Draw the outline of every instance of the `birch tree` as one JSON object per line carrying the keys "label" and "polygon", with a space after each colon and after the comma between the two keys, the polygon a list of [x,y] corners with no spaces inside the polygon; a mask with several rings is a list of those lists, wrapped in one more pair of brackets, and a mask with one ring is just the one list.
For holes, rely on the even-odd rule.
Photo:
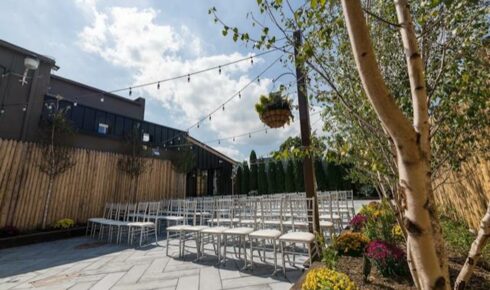
{"label": "birch tree", "polygon": [[46,103],[46,117],[42,119],[40,129],[40,143],[42,147],[42,154],[41,159],[38,165],[39,169],[48,176],[48,182],[45,196],[43,214],[41,226],[42,230],[46,228],[49,211],[54,188],[54,184],[57,177],[65,172],[75,165],[72,155],[72,149],[69,147],[70,143],[70,138],[73,132],[71,125],[67,119],[66,114],[70,108],[69,106],[62,107],[60,104],[62,97],[58,95],[55,100]]}

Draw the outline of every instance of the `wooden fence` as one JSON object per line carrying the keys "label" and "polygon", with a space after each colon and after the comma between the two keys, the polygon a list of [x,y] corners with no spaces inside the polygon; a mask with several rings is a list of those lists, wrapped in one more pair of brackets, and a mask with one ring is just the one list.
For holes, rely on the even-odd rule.
{"label": "wooden fence", "polygon": [[[73,149],[73,158],[75,165],[56,179],[50,204],[47,224],[51,224],[62,218],[70,218],[79,223],[83,223],[90,217],[100,216],[105,202],[125,202],[135,198],[130,196],[131,179],[117,168],[117,162],[122,155],[118,154],[80,149]],[[42,152],[41,148],[37,144],[0,139],[0,228],[10,224],[21,230],[32,230],[38,228],[42,221],[48,178],[45,174],[40,171],[38,166]],[[136,180],[136,200],[140,201],[159,200],[169,198],[185,196],[185,174],[176,173],[169,160],[149,159],[149,168]]]}
{"label": "wooden fence", "polygon": [[490,200],[490,160],[475,159],[463,165],[461,171],[457,172],[452,172],[447,176],[443,177],[446,181],[435,190],[435,199],[442,213],[452,218],[466,222],[469,227],[476,230],[479,226],[480,221],[486,211],[487,202]]}

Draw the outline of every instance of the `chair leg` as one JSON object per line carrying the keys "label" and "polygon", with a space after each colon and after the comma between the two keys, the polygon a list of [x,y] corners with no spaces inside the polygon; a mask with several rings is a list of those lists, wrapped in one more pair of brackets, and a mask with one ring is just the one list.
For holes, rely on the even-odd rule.
{"label": "chair leg", "polygon": [[169,232],[167,229],[166,240],[166,256],[168,256],[169,246],[169,241],[170,237]]}
{"label": "chair leg", "polygon": [[252,272],[254,267],[253,256],[253,238],[249,238],[250,244],[250,252],[251,256],[250,257],[251,261],[250,265],[251,269]]}
{"label": "chair leg", "polygon": [[282,260],[283,274],[285,278],[286,276],[286,266],[285,259],[284,246],[284,242],[280,241],[281,251]]}
{"label": "chair leg", "polygon": [[274,255],[274,273],[273,273],[274,275],[277,271],[277,257],[276,244],[276,240],[272,240]]}

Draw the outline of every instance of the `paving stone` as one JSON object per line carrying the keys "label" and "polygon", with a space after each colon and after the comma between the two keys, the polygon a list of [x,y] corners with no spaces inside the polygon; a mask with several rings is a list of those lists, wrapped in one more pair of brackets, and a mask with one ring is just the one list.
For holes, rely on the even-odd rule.
{"label": "paving stone", "polygon": [[86,290],[90,289],[95,282],[77,282],[68,290]]}
{"label": "paving stone", "polygon": [[141,277],[146,270],[146,269],[151,265],[148,264],[144,265],[135,265],[119,280],[118,284],[133,284],[137,282]]}
{"label": "paving stone", "polygon": [[286,290],[291,288],[292,284],[293,283],[283,282],[277,282],[275,283],[270,283],[269,286],[272,290]]}
{"label": "paving stone", "polygon": [[92,290],[101,290],[110,289],[113,285],[117,283],[120,278],[126,273],[124,272],[119,272],[115,273],[112,273],[108,274],[101,280],[96,283],[92,288]]}
{"label": "paving stone", "polygon": [[173,279],[171,280],[158,280],[138,283],[136,284],[117,285],[110,289],[113,290],[145,290],[152,289],[167,290],[171,289],[174,290],[178,282],[178,279]]}
{"label": "paving stone", "polygon": [[200,289],[205,290],[214,290],[221,289],[222,287],[220,274],[218,269],[213,267],[208,267],[200,269]]}
{"label": "paving stone", "polygon": [[189,270],[175,271],[170,272],[158,273],[152,273],[146,274],[139,280],[142,281],[158,280],[171,279],[176,279],[187,276],[199,275],[199,269],[193,269]]}
{"label": "paving stone", "polygon": [[270,278],[266,278],[251,276],[249,277],[244,277],[231,279],[227,279],[222,281],[223,287],[224,289],[235,288],[243,287],[247,287],[264,284],[268,284],[274,282],[274,280]]}
{"label": "paving stone", "polygon": [[193,276],[188,276],[179,278],[176,290],[199,290],[199,275],[195,275]]}

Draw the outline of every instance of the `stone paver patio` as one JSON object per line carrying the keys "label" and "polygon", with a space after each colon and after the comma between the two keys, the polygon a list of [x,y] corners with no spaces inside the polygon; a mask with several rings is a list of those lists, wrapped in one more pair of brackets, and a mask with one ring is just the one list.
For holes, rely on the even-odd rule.
{"label": "stone paver patio", "polygon": [[165,247],[153,246],[141,248],[132,248],[99,242],[92,239],[83,237],[44,243],[8,249],[0,250],[0,289],[98,289],[189,289],[289,289],[292,283],[302,274],[301,270],[289,269],[286,278],[280,273],[271,277],[273,267],[263,264],[259,264],[254,271],[237,271],[243,263],[230,259],[226,264],[219,267],[215,266],[216,257],[212,256],[206,257],[201,261],[193,262],[195,255],[186,256],[185,261],[165,256]]}

